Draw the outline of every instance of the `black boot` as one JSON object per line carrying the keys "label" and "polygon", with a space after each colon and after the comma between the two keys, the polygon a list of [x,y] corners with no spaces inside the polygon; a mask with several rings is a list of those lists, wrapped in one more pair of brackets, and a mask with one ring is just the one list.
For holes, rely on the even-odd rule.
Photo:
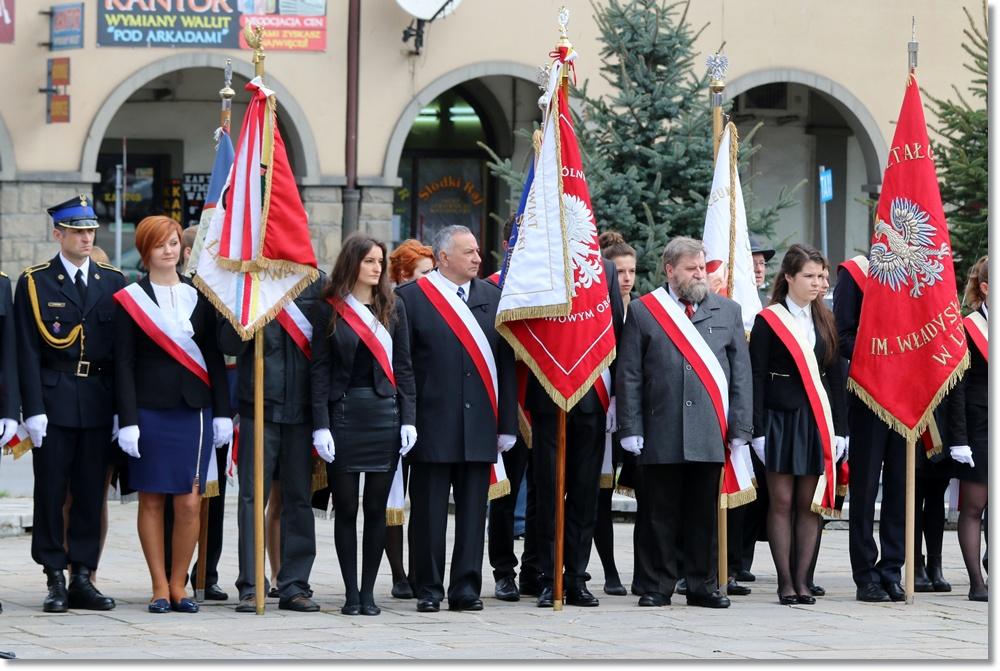
{"label": "black boot", "polygon": [[938,592],[948,592],[952,591],[951,585],[943,578],[941,564],[941,555],[927,555],[927,574],[933,586],[933,591]]}
{"label": "black boot", "polygon": [[102,594],[92,583],[90,577],[91,572],[89,568],[73,566],[68,593],[70,607],[76,609],[98,610],[103,611],[115,609],[115,603],[113,599]]}
{"label": "black boot", "polygon": [[914,592],[933,592],[934,589],[925,567],[923,555],[918,555],[915,563],[914,572]]}
{"label": "black boot", "polygon": [[63,569],[55,569],[45,568],[44,572],[47,577],[48,594],[43,603],[43,611],[51,613],[60,613],[68,611],[68,599],[65,575]]}

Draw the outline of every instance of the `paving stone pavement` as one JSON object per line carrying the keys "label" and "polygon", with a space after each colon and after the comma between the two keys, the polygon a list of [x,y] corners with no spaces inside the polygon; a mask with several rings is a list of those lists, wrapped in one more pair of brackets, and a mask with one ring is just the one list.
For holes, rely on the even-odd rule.
{"label": "paving stone pavement", "polygon": [[[591,556],[592,589],[601,599],[600,608],[566,608],[561,612],[535,608],[531,599],[509,604],[493,598],[494,583],[488,561],[484,556],[483,589],[485,609],[477,613],[416,613],[415,602],[390,598],[391,576],[384,560],[375,596],[383,611],[380,617],[347,617],[338,613],[344,598],[330,521],[316,521],[318,552],[311,581],[322,612],[309,615],[278,610],[276,600],[269,599],[265,616],[235,613],[236,540],[235,499],[227,499],[226,535],[220,571],[230,602],[207,602],[197,614],[147,614],[149,580],[135,529],[136,504],[110,505],[111,529],[97,581],[103,592],[117,599],[117,609],[106,613],[75,611],[65,614],[43,614],[40,608],[46,589],[40,568],[30,560],[30,535],[0,537],[0,602],[0,651],[14,651],[19,659],[554,659],[927,659],[988,659],[988,604],[967,601],[968,582],[953,530],[945,533],[944,571],[955,591],[945,594],[918,594],[914,605],[857,603],[849,569],[847,529],[826,529],[816,575],[828,594],[812,606],[783,607],[777,604],[775,574],[766,543],[757,545],[751,596],[733,597],[733,607],[719,611],[685,606],[683,597],[674,596],[674,605],[662,608],[638,608],[636,596],[613,597],[602,594],[603,574],[596,552]],[[615,523],[616,561],[626,586],[632,575],[631,522]],[[4,499],[0,505],[21,505],[24,501]]]}

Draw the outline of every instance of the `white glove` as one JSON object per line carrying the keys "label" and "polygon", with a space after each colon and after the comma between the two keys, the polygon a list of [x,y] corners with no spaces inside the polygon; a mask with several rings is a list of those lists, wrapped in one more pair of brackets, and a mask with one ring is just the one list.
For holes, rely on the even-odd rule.
{"label": "white glove", "polygon": [[313,432],[313,445],[321,459],[328,463],[332,463],[335,458],[335,448],[333,436],[329,429],[318,429]]}
{"label": "white glove", "polygon": [[617,431],[616,398],[617,397],[613,396],[610,399],[609,407],[606,416],[606,433],[613,433]]}
{"label": "white glove", "polygon": [[951,458],[959,463],[966,464],[974,468],[975,466],[970,446],[965,445],[961,446],[953,446],[949,447]]}
{"label": "white glove", "polygon": [[0,434],[0,447],[2,447],[8,443],[15,435],[18,427],[18,423],[16,420],[8,418],[0,419],[0,424],[2,424],[2,434]]}
{"label": "white glove", "polygon": [[138,447],[138,442],[140,435],[140,431],[138,425],[128,425],[130,426],[121,427],[118,433],[118,443],[121,450],[133,458],[139,459],[140,455]]}
{"label": "white glove", "polygon": [[743,446],[748,444],[747,440],[738,438],[729,440],[728,446],[731,453],[736,453],[737,449]]}
{"label": "white glove", "polygon": [[634,455],[639,455],[644,445],[644,437],[635,435],[622,438],[620,441],[622,448]]}
{"label": "white glove", "polygon": [[39,449],[42,445],[43,439],[46,434],[48,420],[46,414],[39,414],[27,418],[24,423],[29,433],[29,436],[34,447]]}
{"label": "white glove", "polygon": [[849,449],[850,437],[846,435],[845,439],[844,450],[843,454],[845,461],[849,461]]}
{"label": "white glove", "polygon": [[765,455],[765,436],[760,436],[752,439],[751,446],[754,452],[762,463],[766,464]]}
{"label": "white glove", "polygon": [[120,427],[119,426],[119,417],[117,413],[113,417],[113,421],[111,438],[112,442],[116,441],[118,437]]}
{"label": "white glove", "polygon": [[497,444],[498,454],[509,450],[516,444],[516,436],[508,434],[497,434]]}
{"label": "white glove", "polygon": [[232,440],[234,431],[232,418],[228,417],[215,417],[213,420],[213,447],[217,448],[229,444]]}
{"label": "white glove", "polygon": [[406,456],[411,450],[415,444],[417,439],[417,432],[415,426],[411,425],[402,425],[400,429],[401,444],[401,448],[399,452],[401,456]]}
{"label": "white glove", "polygon": [[845,437],[839,436],[835,436],[834,445],[833,463],[836,464],[840,462],[841,458],[846,452],[847,447]]}

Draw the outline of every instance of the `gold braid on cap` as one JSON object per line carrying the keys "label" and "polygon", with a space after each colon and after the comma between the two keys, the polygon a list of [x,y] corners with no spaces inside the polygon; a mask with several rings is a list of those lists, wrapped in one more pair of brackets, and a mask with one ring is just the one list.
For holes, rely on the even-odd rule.
{"label": "gold braid on cap", "polygon": [[39,331],[45,341],[52,347],[56,349],[65,349],[73,345],[79,337],[81,344],[81,359],[83,355],[83,342],[84,340],[82,323],[76,325],[64,338],[59,338],[51,334],[46,327],[41,317],[38,305],[38,300],[36,288],[32,273],[26,273],[28,288],[28,292],[34,317]]}

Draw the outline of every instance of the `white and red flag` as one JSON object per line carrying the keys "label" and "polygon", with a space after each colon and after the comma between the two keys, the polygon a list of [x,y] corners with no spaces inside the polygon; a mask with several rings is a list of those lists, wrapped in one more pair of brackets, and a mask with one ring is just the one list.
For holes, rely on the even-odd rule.
{"label": "white and red flag", "polygon": [[917,81],[910,73],[886,168],[871,244],[868,275],[847,386],[882,419],[913,444],[930,422],[934,408],[962,375],[970,363],[957,294],[951,247]]}
{"label": "white and red flag", "polygon": [[719,148],[711,190],[709,195],[703,237],[706,253],[706,266],[709,273],[721,272],[733,288],[727,291],[729,298],[740,304],[745,329],[748,333],[752,328],[756,315],[762,308],[758,290],[754,279],[753,264],[745,208],[739,176],[737,159],[738,145],[735,126],[730,122],[725,129]]}
{"label": "white and red flag", "polygon": [[534,163],[527,179],[519,215],[518,236],[510,250],[496,322],[497,329],[531,370],[558,406],[568,411],[592,386],[614,359],[616,352],[608,285],[597,237],[597,231],[578,144],[569,109],[565,76],[577,55],[570,47],[560,46],[550,67],[547,89],[539,102],[544,114],[540,137],[536,137]]}
{"label": "white and red flag", "polygon": [[222,196],[213,212],[193,281],[244,339],[249,339],[318,276],[316,259],[310,239],[306,212],[301,202],[277,124],[275,93],[264,86],[260,78],[256,78],[245,86],[252,96],[245,115],[232,166]]}

